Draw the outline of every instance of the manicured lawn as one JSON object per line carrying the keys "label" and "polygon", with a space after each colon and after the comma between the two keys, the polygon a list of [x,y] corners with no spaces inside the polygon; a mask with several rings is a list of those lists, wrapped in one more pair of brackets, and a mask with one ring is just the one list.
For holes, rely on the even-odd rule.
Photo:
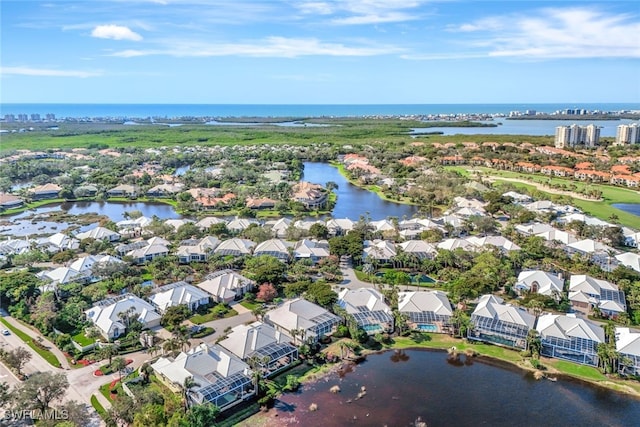
{"label": "manicured lawn", "polygon": [[602,381],[609,379],[604,375],[595,367],[580,365],[566,361],[554,359],[544,360],[543,364],[551,366],[561,372],[580,378],[589,380]]}
{"label": "manicured lawn", "polygon": [[84,333],[85,332],[80,332],[72,337],[73,340],[81,346],[84,347],[88,346],[95,343],[95,339],[86,337]]}
{"label": "manicured lawn", "polygon": [[0,318],[0,322],[8,329],[17,336],[41,356],[49,363],[53,366],[58,368],[61,367],[61,363],[54,354],[50,351],[46,349],[39,347],[30,336],[19,330],[15,328],[4,319]]}
{"label": "manicured lawn", "polygon": [[211,321],[216,320],[223,318],[227,318],[235,316],[238,314],[235,310],[229,309],[224,315],[220,316],[218,311],[216,309],[217,306],[213,306],[206,314],[196,314],[189,318],[190,321],[195,324],[198,325]]}
{"label": "manicured lawn", "polygon": [[107,416],[107,412],[103,406],[101,405],[96,396],[92,395],[90,400],[92,405],[100,417],[103,419]]}
{"label": "manicured lawn", "polygon": [[250,302],[246,300],[242,300],[240,303],[240,305],[247,309],[251,311],[253,311],[261,307],[262,305],[262,303],[256,302]]}

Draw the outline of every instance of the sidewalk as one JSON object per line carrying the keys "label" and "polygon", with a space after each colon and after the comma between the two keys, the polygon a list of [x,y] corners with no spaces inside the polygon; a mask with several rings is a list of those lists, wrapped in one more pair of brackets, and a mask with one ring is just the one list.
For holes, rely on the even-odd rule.
{"label": "sidewalk", "polygon": [[37,341],[39,336],[41,339],[41,343],[45,346],[54,354],[61,364],[62,369],[69,370],[70,366],[67,360],[65,355],[50,341],[39,332],[24,324],[18,320],[10,316],[4,316],[3,318],[14,327],[19,330],[26,334]]}

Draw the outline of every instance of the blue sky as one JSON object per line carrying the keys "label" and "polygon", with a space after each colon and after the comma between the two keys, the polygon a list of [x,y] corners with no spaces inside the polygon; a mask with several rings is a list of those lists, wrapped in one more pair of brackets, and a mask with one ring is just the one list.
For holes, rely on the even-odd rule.
{"label": "blue sky", "polygon": [[616,102],[640,102],[640,1],[534,1],[320,0],[162,0],[66,1],[1,0],[0,102],[134,103],[379,104],[409,103]]}

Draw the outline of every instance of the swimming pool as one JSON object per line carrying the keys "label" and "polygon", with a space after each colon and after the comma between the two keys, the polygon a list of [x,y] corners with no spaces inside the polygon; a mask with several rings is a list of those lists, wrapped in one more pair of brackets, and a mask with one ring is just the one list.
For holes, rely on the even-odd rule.
{"label": "swimming pool", "polygon": [[436,325],[430,324],[418,324],[417,326],[418,330],[425,332],[436,332],[438,331],[438,327]]}
{"label": "swimming pool", "polygon": [[380,325],[374,324],[366,324],[368,325],[364,325],[363,328],[366,332],[373,332],[382,331],[382,329]]}

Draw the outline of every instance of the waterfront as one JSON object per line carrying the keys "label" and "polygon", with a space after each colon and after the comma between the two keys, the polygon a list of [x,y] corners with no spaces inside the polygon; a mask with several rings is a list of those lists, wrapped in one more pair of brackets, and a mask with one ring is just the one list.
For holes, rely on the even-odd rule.
{"label": "waterfront", "polygon": [[539,112],[552,112],[569,108],[580,108],[590,110],[615,111],[626,110],[640,110],[640,103],[549,103],[545,104],[525,103],[497,104],[317,104],[313,105],[295,104],[119,104],[67,104],[53,103],[49,104],[5,103],[0,105],[0,116],[7,114],[55,114],[57,118],[82,118],[105,117],[140,118],[152,117],[161,118],[194,117],[356,117],[385,115],[392,116],[424,115],[435,114],[507,114],[511,111],[535,110]]}
{"label": "waterfront", "polygon": [[[391,351],[368,356],[365,362],[347,371],[331,374],[314,383],[305,385],[300,393],[282,395],[272,411],[268,425],[292,425],[302,423],[306,426],[380,425],[399,426],[411,425],[420,418],[428,427],[480,425],[503,426],[577,425],[584,426],[635,426],[640,416],[640,401],[628,396],[575,381],[560,379],[556,382],[545,380],[536,381],[530,373],[502,363],[461,356],[458,362],[450,361],[446,352],[423,350],[407,350],[403,352]],[[337,384],[342,391],[334,394],[328,390]],[[361,399],[356,398],[364,385],[366,393]],[[313,402],[319,407],[317,411],[308,410]]]}
{"label": "waterfront", "polygon": [[[640,217],[640,203],[613,203],[612,206],[623,211]],[[640,201],[640,197],[639,195],[639,199]]]}
{"label": "waterfront", "polygon": [[600,137],[616,137],[617,126],[624,124],[629,124],[638,122],[627,119],[622,119],[620,120],[592,120],[588,121],[566,120],[508,120],[480,121],[480,123],[489,124],[493,124],[502,123],[496,127],[442,127],[422,128],[414,129],[412,135],[417,136],[434,132],[442,132],[443,137],[458,134],[463,135],[510,135],[551,136],[555,135],[555,128],[558,126],[569,126],[574,124],[585,125],[593,124],[601,128]]}
{"label": "waterfront", "polygon": [[385,201],[373,192],[362,189],[352,184],[342,175],[336,167],[324,163],[304,162],[303,180],[324,185],[331,181],[338,185],[338,189],[334,190],[337,195],[337,201],[332,214],[333,218],[349,218],[356,221],[363,215],[368,214],[371,220],[378,220],[390,217],[397,217],[400,221],[403,217],[410,218],[419,211],[417,206],[399,204]]}

